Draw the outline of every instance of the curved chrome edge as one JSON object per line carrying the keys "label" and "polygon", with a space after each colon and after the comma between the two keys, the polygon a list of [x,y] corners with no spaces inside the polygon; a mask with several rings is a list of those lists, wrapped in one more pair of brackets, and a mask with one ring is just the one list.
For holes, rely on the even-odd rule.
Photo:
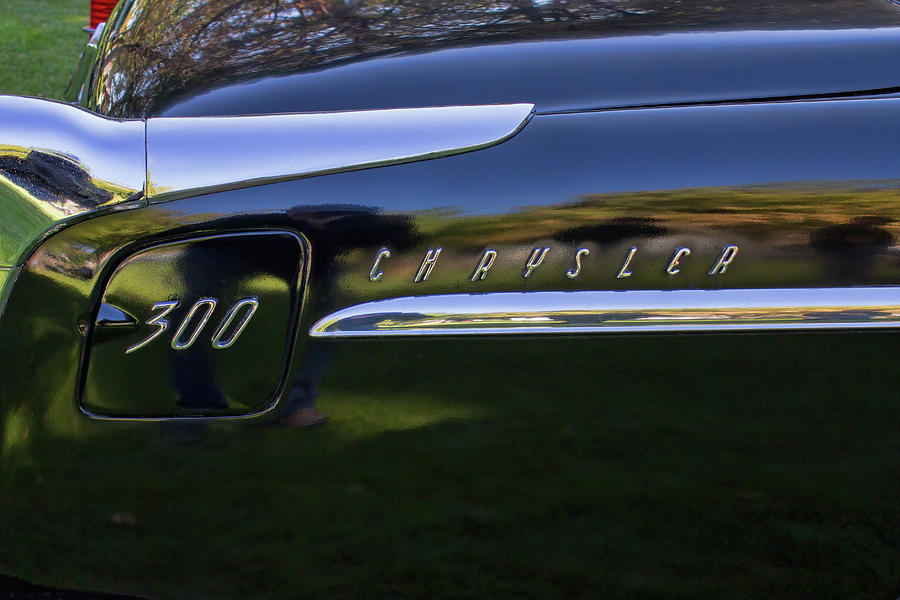
{"label": "curved chrome edge", "polygon": [[0,319],[2,317],[10,291],[19,273],[20,269],[18,268],[0,268]]}
{"label": "curved chrome edge", "polygon": [[71,217],[143,195],[147,199],[169,200],[191,194],[248,186],[294,178],[440,157],[476,150],[501,143],[521,131],[533,114],[534,104],[437,107],[346,112],[220,117],[154,118],[143,120],[122,121],[106,118],[68,104],[34,98],[0,95],[0,210],[6,217],[0,221],[0,265],[20,265],[26,253],[45,233]]}
{"label": "curved chrome edge", "polygon": [[83,50],[76,69],[71,78],[63,95],[63,99],[72,103],[81,103],[85,91],[89,84],[90,74],[99,52],[99,45],[104,31],[106,27],[106,22],[101,22],[94,28],[85,27],[84,30],[90,33],[91,35]]}
{"label": "curved chrome edge", "polygon": [[150,118],[147,123],[148,197],[168,200],[190,193],[247,186],[288,179],[433,158],[471,151],[498,144],[510,138],[523,128],[533,114],[534,104],[510,104],[504,105],[460,106],[321,113],[220,117]]}
{"label": "curved chrome edge", "polygon": [[321,319],[311,327],[310,336],[315,338],[509,334],[549,334],[720,331],[891,328],[900,326],[900,287],[849,287],[845,288],[813,288],[644,291],[514,292],[407,297],[369,302],[338,311]]}
{"label": "curved chrome edge", "polygon": [[141,121],[118,121],[102,117],[68,104],[28,97],[0,96],[0,215],[0,266],[20,265],[34,246],[63,223],[90,212],[135,199],[143,194],[145,181],[145,124]]}
{"label": "curved chrome edge", "polygon": [[0,95],[0,150],[6,155],[18,149],[28,151],[38,150],[65,157],[84,169],[87,175],[94,180],[123,191],[127,195],[143,191],[145,179],[145,123],[139,120],[126,121],[107,118],[70,104],[37,98]]}

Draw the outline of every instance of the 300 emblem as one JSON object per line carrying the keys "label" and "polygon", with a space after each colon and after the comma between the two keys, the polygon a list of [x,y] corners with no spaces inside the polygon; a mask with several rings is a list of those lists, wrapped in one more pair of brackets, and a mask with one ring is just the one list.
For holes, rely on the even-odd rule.
{"label": "300 emblem", "polygon": [[[231,347],[238,339],[259,307],[259,300],[255,297],[248,297],[239,300],[231,306],[211,337],[210,342],[213,349],[222,350]],[[170,344],[173,350],[186,350],[193,345],[210,319],[217,305],[217,298],[205,297],[197,300],[191,307],[175,331]],[[124,353],[129,354],[146,346],[167,331],[170,323],[166,318],[181,302],[177,299],[153,303],[152,311],[161,311],[144,323],[157,328],[151,335],[128,348]],[[200,319],[192,325],[198,314]]]}

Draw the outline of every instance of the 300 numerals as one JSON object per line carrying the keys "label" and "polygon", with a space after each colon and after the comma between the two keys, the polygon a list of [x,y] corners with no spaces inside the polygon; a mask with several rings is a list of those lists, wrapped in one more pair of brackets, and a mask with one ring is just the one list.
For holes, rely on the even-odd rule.
{"label": "300 numerals", "polygon": [[[222,350],[231,347],[241,335],[259,307],[259,300],[255,297],[248,297],[239,300],[229,308],[211,337],[210,342],[213,349]],[[186,350],[194,344],[203,331],[214,312],[218,302],[216,298],[207,297],[196,300],[173,333],[170,345],[173,350]],[[168,330],[170,323],[166,317],[181,303],[178,299],[154,303],[152,309],[156,314],[144,323],[157,328],[151,335],[126,349],[125,353],[128,354],[145,347]]]}

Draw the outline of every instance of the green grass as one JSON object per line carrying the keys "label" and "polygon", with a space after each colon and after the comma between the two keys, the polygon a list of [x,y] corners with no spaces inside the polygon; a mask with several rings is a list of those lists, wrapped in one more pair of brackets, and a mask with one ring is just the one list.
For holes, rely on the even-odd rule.
{"label": "green grass", "polygon": [[60,99],[70,78],[76,67],[82,49],[89,36],[81,29],[88,24],[89,0],[0,0],[0,88],[0,94],[26,95]]}

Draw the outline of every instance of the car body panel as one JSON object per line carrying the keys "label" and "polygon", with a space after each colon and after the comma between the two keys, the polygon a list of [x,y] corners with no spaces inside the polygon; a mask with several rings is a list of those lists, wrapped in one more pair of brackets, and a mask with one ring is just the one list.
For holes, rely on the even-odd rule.
{"label": "car body panel", "polygon": [[91,109],[115,117],[227,115],[533,102],[539,113],[637,106],[898,91],[896,59],[900,22],[896,5],[888,0],[804,2],[596,2],[536,3],[424,2],[376,3],[327,1],[290,6],[265,1],[149,2],[123,2],[100,46],[100,54],[82,102]]}
{"label": "car body panel", "polygon": [[[896,62],[899,4],[877,1],[715,3],[521,3],[553,21],[531,20],[511,2],[488,22],[463,18],[488,12],[470,3],[400,3],[383,17],[383,38],[351,40],[370,3],[316,2],[272,14],[282,4],[214,2],[121,2],[103,36],[81,103],[108,117],[135,119],[256,114],[514,102],[535,104],[537,113],[511,135],[463,153],[326,173],[296,170],[274,181],[215,166],[214,144],[198,163],[225,181],[175,193],[149,190],[139,203],[92,214],[47,236],[22,262],[0,323],[0,571],[44,585],[150,597],[658,597],[887,597],[898,589],[897,366],[896,302],[900,276],[900,159]],[[241,251],[172,262],[132,306],[110,292],[117,269],[150,249],[265,232],[287,232],[303,241],[302,306],[285,353],[285,385],[266,411],[235,416],[198,409],[194,413],[96,415],[86,406],[84,389],[103,390],[101,400],[139,402],[138,382],[180,385],[165,357],[194,299],[213,295],[223,262],[241,263]],[[769,303],[801,290],[773,332],[719,332],[521,331],[522,303],[556,303],[536,317],[584,325],[584,311],[652,296],[690,309],[681,298],[746,296]],[[400,321],[399,305],[451,302],[460,297],[475,308],[449,323],[436,309],[415,329],[363,338],[318,336],[317,324],[389,303],[375,330]],[[118,347],[101,369],[91,361],[111,304],[129,309],[136,341],[153,332],[154,304],[170,302],[182,298],[150,361]],[[249,335],[236,343],[228,376],[252,375],[273,359],[255,349],[267,336]],[[837,294],[835,323],[851,324],[851,331],[796,332],[796,324],[816,324],[815,307]],[[310,396],[329,421],[319,428],[289,428],[290,416]],[[196,60],[196,70],[184,69],[183,32],[193,31],[196,57],[215,56],[220,45],[235,61]],[[307,42],[333,24],[342,41],[310,54]],[[434,16],[432,30],[405,25],[405,13]],[[165,151],[191,165],[190,140]],[[229,19],[242,10],[260,22],[256,29]],[[506,86],[488,57],[517,74]],[[885,320],[878,331],[861,324],[874,312]],[[240,280],[242,298],[263,279]],[[270,340],[284,348],[284,330],[276,326]],[[221,143],[232,159],[240,137]],[[247,252],[249,269],[267,262]],[[580,55],[567,72],[556,67]],[[592,68],[598,77],[578,87]]]}

